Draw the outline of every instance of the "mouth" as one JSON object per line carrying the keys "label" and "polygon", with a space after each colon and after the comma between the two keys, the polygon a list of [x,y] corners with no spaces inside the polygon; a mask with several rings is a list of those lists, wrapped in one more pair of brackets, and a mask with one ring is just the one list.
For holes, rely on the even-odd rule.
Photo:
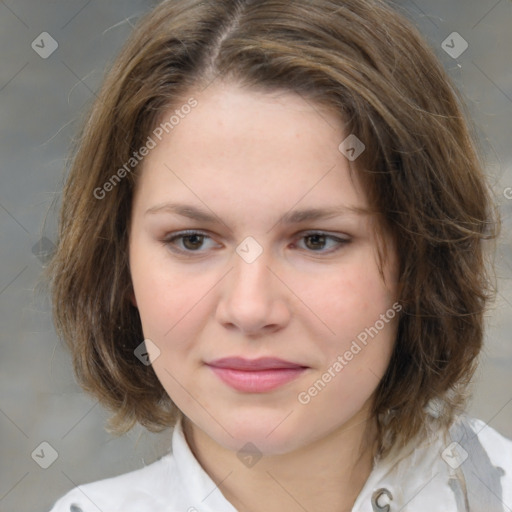
{"label": "mouth", "polygon": [[263,358],[251,360],[237,357],[230,357],[216,360],[206,364],[219,379],[225,384],[238,391],[249,393],[262,393],[271,391],[285,385],[303,374],[309,367],[275,358]]}

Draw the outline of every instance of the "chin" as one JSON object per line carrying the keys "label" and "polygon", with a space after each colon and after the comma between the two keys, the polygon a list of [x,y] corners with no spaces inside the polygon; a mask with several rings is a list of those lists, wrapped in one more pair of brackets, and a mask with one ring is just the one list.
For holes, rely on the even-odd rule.
{"label": "chin", "polygon": [[281,411],[264,411],[258,410],[244,413],[238,410],[232,415],[219,417],[219,422],[225,426],[226,430],[217,424],[209,421],[204,425],[197,423],[200,428],[217,443],[226,449],[237,452],[250,443],[255,446],[262,455],[279,455],[291,452],[307,444],[308,435],[305,430],[304,422],[297,422],[290,410],[285,413]]}

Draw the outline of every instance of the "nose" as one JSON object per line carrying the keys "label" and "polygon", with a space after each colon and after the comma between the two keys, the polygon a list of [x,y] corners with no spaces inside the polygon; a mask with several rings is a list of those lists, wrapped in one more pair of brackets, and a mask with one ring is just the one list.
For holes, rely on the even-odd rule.
{"label": "nose", "polygon": [[272,268],[272,263],[264,252],[256,260],[249,263],[237,254],[233,254],[234,268],[223,281],[223,285],[216,311],[216,318],[225,328],[239,331],[243,334],[254,336],[271,333],[283,328],[289,323],[291,316],[286,287],[276,277]]}

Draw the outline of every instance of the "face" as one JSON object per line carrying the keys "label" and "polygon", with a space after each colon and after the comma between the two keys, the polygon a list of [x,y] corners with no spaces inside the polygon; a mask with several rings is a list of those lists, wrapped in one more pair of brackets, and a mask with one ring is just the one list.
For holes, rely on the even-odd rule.
{"label": "face", "polygon": [[389,363],[396,334],[397,317],[395,251],[389,248],[382,281],[377,264],[377,246],[370,215],[358,211],[369,207],[364,192],[350,172],[348,159],[337,148],[348,135],[336,114],[315,107],[290,91],[272,94],[244,90],[229,84],[214,84],[193,96],[199,104],[157,143],[144,160],[133,202],[129,252],[135,304],[138,308],[153,368],[167,393],[192,424],[222,446],[236,451],[250,441],[266,454],[284,453],[303,447],[346,426],[357,417],[365,416],[374,392]]}

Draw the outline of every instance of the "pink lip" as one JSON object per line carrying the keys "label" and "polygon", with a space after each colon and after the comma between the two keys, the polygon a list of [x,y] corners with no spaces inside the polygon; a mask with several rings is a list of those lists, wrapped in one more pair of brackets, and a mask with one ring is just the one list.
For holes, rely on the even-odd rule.
{"label": "pink lip", "polygon": [[252,360],[245,359],[237,357],[231,357],[215,360],[207,364],[218,377],[226,384],[239,391],[246,392],[259,393],[273,390],[293,380],[302,374],[308,368],[301,365],[275,358],[263,358]]}

